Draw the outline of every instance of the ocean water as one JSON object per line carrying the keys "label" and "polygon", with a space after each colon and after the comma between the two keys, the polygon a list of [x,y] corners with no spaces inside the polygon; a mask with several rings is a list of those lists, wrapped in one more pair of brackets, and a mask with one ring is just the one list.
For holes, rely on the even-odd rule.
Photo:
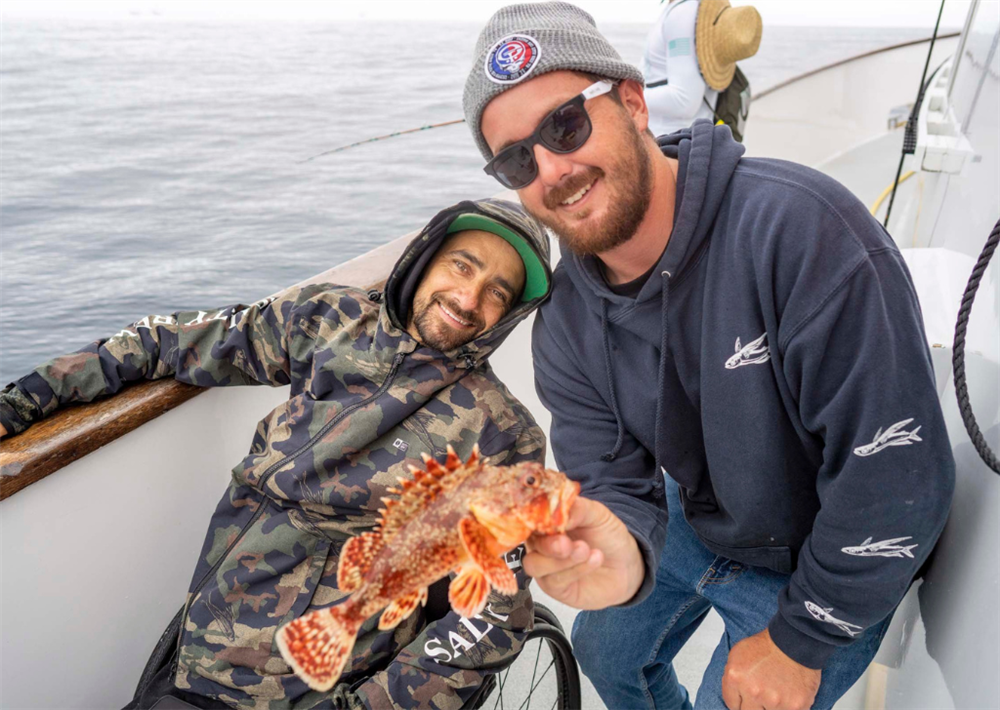
{"label": "ocean water", "polygon": [[[252,302],[422,226],[436,211],[457,201],[496,194],[500,186],[482,173],[482,160],[464,124],[374,142],[305,163],[310,156],[369,137],[460,118],[462,89],[479,26],[474,24],[310,23],[184,23],[138,18],[120,22],[5,20],[0,27],[0,387],[52,357],[75,350],[148,314]],[[766,27],[759,54],[741,65],[757,91],[805,71],[867,50],[929,34],[923,30]],[[628,61],[640,64],[646,25],[604,25],[600,27]]]}

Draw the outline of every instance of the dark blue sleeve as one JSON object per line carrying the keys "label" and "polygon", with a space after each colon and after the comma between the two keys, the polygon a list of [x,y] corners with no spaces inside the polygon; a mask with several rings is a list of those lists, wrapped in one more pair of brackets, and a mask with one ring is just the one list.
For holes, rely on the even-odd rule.
{"label": "dark blue sleeve", "polygon": [[823,462],[816,484],[822,507],[799,555],[797,568],[779,599],[779,610],[768,626],[773,640],[784,653],[803,665],[820,669],[836,648],[849,644],[866,629],[884,619],[900,601],[944,528],[954,488],[954,462],[938,396],[918,302],[901,254],[892,246],[870,252],[811,317],[783,338],[783,370],[798,405],[801,421],[823,444]]}
{"label": "dark blue sleeve", "polygon": [[604,455],[615,447],[619,431],[614,415],[604,398],[568,356],[569,349],[547,325],[543,309],[538,314],[534,325],[532,343],[536,390],[542,403],[551,414],[550,441],[558,468],[581,484],[581,495],[601,503],[622,520],[639,545],[647,569],[642,585],[628,605],[640,603],[652,590],[659,558],[666,538],[667,510],[661,479],[657,478],[653,456],[626,430],[621,448],[613,460],[606,460]]}

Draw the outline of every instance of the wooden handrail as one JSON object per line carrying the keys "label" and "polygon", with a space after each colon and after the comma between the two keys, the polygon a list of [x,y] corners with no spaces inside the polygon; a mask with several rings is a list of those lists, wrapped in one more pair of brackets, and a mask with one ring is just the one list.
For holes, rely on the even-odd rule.
{"label": "wooden handrail", "polygon": [[[67,407],[38,422],[22,433],[0,440],[0,501],[202,393],[206,389],[168,379],[132,384],[116,395],[90,403]],[[326,282],[364,288],[377,288],[383,285],[396,261],[417,232],[413,232],[297,284],[285,290],[296,289],[309,284]]]}

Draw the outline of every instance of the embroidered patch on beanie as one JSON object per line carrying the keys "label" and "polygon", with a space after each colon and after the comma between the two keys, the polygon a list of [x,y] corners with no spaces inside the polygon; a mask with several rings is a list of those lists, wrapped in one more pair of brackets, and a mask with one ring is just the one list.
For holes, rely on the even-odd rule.
{"label": "embroidered patch on beanie", "polygon": [[493,82],[500,84],[514,84],[526,78],[537,65],[541,55],[541,47],[533,37],[522,34],[511,34],[499,40],[487,54],[484,67],[487,78]]}

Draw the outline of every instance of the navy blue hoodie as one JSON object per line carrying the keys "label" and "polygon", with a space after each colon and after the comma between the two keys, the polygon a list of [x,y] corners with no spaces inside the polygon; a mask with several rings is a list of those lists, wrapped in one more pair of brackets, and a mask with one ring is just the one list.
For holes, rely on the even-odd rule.
{"label": "navy blue hoodie", "polygon": [[894,610],[943,529],[954,486],[954,463],[939,403],[916,294],[899,250],[864,206],[839,183],[810,168],[779,160],[746,158],[728,129],[701,120],[690,129],[659,138],[663,153],[679,160],[678,197],[672,235],[656,269],[635,299],[611,293],[594,257],[577,257],[564,247],[550,301],[541,308],[533,332],[536,389],[552,416],[551,443],[559,466],[582,483],[582,494],[604,503],[625,522],[642,549],[647,574],[634,604],[650,593],[667,531],[662,473],[678,481],[685,517],[708,549],[735,560],[792,575],[768,629],[777,646],[800,664],[821,669],[831,654]]}

